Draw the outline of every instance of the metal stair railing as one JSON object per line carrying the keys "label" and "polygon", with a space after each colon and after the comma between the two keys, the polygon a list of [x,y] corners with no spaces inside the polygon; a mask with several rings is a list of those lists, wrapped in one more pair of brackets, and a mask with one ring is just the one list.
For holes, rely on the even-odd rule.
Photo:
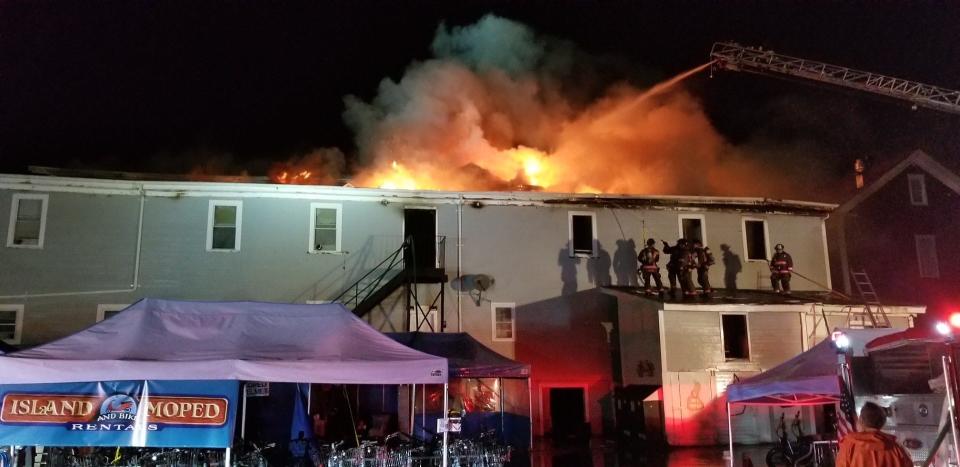
{"label": "metal stair railing", "polygon": [[348,308],[353,310],[368,297],[373,294],[384,284],[388,282],[397,274],[403,273],[404,253],[412,243],[412,237],[408,236],[397,250],[393,252],[356,281],[341,292],[332,302],[341,303]]}

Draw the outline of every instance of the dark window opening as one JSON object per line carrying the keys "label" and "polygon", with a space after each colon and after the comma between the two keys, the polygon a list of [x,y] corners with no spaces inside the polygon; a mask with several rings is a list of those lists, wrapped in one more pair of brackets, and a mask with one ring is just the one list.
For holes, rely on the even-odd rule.
{"label": "dark window opening", "polygon": [[588,215],[572,215],[571,224],[573,253],[578,254],[593,255],[593,250],[595,234],[593,228],[593,217]]}
{"label": "dark window opening", "polygon": [[697,218],[683,218],[681,221],[683,238],[684,238],[691,242],[698,241],[703,243],[703,232],[701,219]]}
{"label": "dark window opening", "polygon": [[765,222],[761,220],[745,220],[744,227],[746,239],[747,259],[752,260],[764,260],[769,259],[767,254],[765,232]]}
{"label": "dark window opening", "polygon": [[749,359],[749,342],[746,315],[722,315],[722,322],[724,353],[726,360],[745,360]]}

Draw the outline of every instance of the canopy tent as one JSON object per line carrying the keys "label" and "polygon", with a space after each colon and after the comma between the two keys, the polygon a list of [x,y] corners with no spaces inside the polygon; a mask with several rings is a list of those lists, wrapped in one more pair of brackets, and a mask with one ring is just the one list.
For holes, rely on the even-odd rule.
{"label": "canopy tent", "polygon": [[[446,411],[447,377],[447,360],[406,347],[377,331],[339,304],[288,304],[253,302],[200,302],[142,299],[116,315],[75,334],[34,348],[0,355],[0,369],[4,384],[57,383],[129,380],[225,380],[306,383],[359,384],[442,384],[444,388],[444,407]],[[442,465],[447,466],[447,435],[444,431]],[[225,465],[230,465],[230,451],[227,447]]]}
{"label": "canopy tent", "polygon": [[[790,406],[831,404],[839,401],[842,394],[838,354],[831,339],[825,339],[806,351],[767,371],[728,386],[726,390],[727,401],[728,435],[730,454],[730,465],[733,465],[733,431],[731,409],[732,404]],[[869,342],[886,335],[897,333],[903,329],[881,328],[871,329],[839,329],[850,341],[848,352],[853,356],[864,356]]]}
{"label": "canopy tent", "polygon": [[[486,378],[497,379],[496,384],[491,385],[496,395],[496,411],[483,411],[464,413],[462,433],[475,435],[482,432],[482,428],[493,426],[500,440],[519,448],[529,448],[532,443],[532,408],[529,382],[530,365],[510,359],[487,347],[467,333],[438,333],[408,332],[404,333],[387,333],[391,338],[405,345],[429,354],[447,358],[450,378],[475,379]],[[526,408],[517,406],[505,407],[505,399],[521,399]],[[415,420],[413,402],[411,406],[411,423]],[[421,425],[428,425],[424,412]]]}
{"label": "canopy tent", "polygon": [[530,365],[513,360],[503,356],[482,344],[467,333],[435,333],[409,332],[407,333],[386,333],[389,337],[402,344],[425,353],[446,358],[449,365],[449,376],[467,378],[528,378],[530,374]]}
{"label": "canopy tent", "polygon": [[125,380],[226,380],[350,384],[403,384],[416,383],[445,384],[447,380],[447,359],[408,348],[377,331],[338,304],[303,305],[254,302],[198,302],[143,299],[116,315],[75,334],[41,346],[0,356],[0,371],[6,384]]}
{"label": "canopy tent", "polygon": [[[831,339],[826,339],[808,350],[771,369],[752,377],[728,386],[726,392],[729,403],[764,405],[818,405],[835,401],[841,395],[837,368],[838,362],[836,350]],[[874,329],[840,329],[850,340],[850,351],[853,356],[863,356],[868,343],[882,336],[899,332],[902,329],[882,328]]]}

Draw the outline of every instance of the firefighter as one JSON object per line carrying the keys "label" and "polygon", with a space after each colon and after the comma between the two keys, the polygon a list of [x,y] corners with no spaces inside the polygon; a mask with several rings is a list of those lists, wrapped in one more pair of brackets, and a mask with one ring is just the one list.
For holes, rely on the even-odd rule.
{"label": "firefighter", "polygon": [[641,267],[639,271],[641,275],[645,289],[645,294],[652,294],[654,293],[650,286],[650,280],[652,276],[657,286],[657,293],[662,293],[663,289],[662,280],[658,263],[660,257],[660,253],[655,247],[655,240],[651,238],[647,240],[646,247],[642,250],[638,257]]}
{"label": "firefighter", "polygon": [[779,293],[790,294],[790,285],[791,273],[793,269],[793,263],[791,255],[785,252],[784,244],[777,244],[775,247],[775,253],[770,261],[771,281],[772,288]]}
{"label": "firefighter", "polygon": [[691,242],[685,242],[684,247],[685,266],[681,271],[681,276],[680,278],[682,291],[685,297],[692,297],[698,295],[692,279],[692,272],[699,268],[698,258]]}
{"label": "firefighter", "polygon": [[670,291],[671,295],[675,294],[677,282],[679,281],[686,292],[686,287],[683,278],[684,272],[688,266],[689,253],[686,248],[686,239],[680,237],[674,246],[670,246],[665,240],[662,240],[663,246],[663,252],[669,254],[670,258],[667,264],[668,276],[670,284]]}
{"label": "firefighter", "polygon": [[694,256],[696,260],[697,282],[701,286],[703,294],[709,294],[713,292],[709,280],[709,268],[716,263],[713,256],[709,248],[703,245],[701,241],[694,241],[693,245]]}

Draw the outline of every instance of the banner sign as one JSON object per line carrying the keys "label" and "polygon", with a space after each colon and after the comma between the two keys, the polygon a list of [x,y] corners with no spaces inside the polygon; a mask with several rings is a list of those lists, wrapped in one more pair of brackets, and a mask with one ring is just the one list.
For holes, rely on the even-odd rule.
{"label": "banner sign", "polygon": [[0,385],[0,445],[163,447],[190,447],[227,448],[231,443],[236,412],[235,403],[239,388],[237,381],[113,381],[105,382],[15,385]]}

